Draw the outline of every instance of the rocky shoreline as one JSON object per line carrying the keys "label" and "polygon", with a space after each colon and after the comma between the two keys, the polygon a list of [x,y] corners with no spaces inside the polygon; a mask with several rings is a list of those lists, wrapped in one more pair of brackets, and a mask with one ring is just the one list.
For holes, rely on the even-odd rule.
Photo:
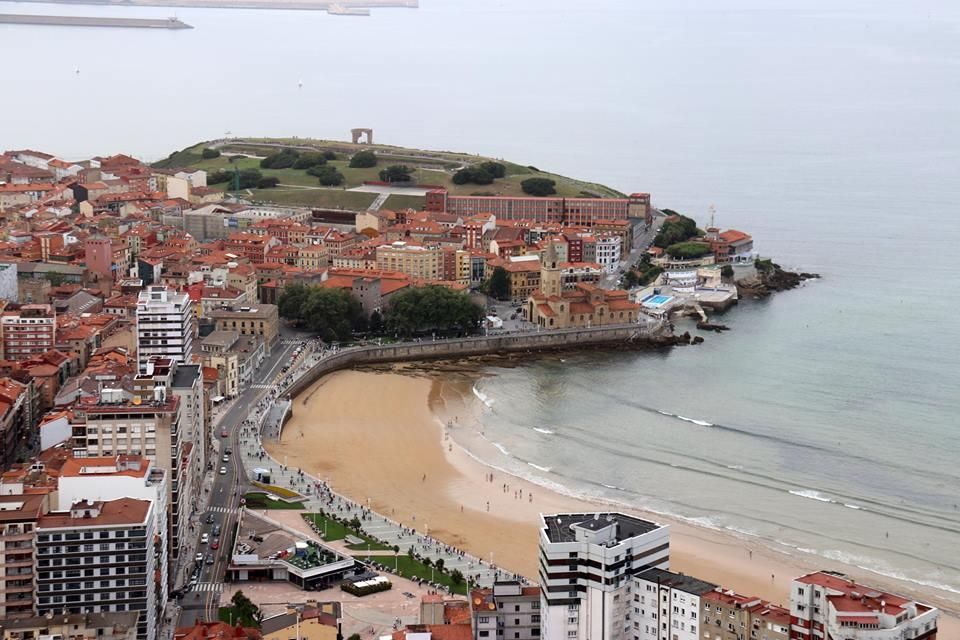
{"label": "rocky shoreline", "polygon": [[785,291],[799,287],[805,280],[819,279],[820,275],[815,273],[786,271],[779,265],[770,261],[758,262],[756,274],[741,279],[736,281],[737,291],[740,298],[760,299],[765,298],[775,292]]}

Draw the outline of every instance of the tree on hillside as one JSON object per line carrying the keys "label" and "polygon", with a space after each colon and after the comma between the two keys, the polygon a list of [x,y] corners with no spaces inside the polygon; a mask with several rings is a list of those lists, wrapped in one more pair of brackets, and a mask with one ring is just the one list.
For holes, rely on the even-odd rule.
{"label": "tree on hillside", "polygon": [[487,284],[487,294],[499,300],[506,300],[510,294],[510,278],[508,273],[503,267],[497,266],[493,270]]}
{"label": "tree on hillside", "polygon": [[335,152],[331,150],[324,150],[321,154],[324,159],[328,161],[332,161],[337,159],[337,156]]}
{"label": "tree on hillside", "polygon": [[320,184],[324,186],[340,186],[345,180],[345,176],[337,169],[331,165],[323,165],[321,166],[314,166],[307,170],[307,174],[315,176],[318,178]]}
{"label": "tree on hillside", "polygon": [[299,153],[292,149],[284,149],[278,153],[273,154],[260,161],[260,168],[277,169],[289,168],[293,166],[299,157]]}
{"label": "tree on hillside", "polygon": [[304,170],[312,167],[326,164],[327,160],[321,153],[304,153],[299,156],[292,165],[292,168]]}
{"label": "tree on hillside", "polygon": [[[242,170],[239,173],[239,188],[242,189],[256,188],[263,176],[259,170],[251,168]],[[231,180],[234,178],[231,175]]]}
{"label": "tree on hillside", "polygon": [[728,280],[734,277],[734,270],[732,266],[728,264],[721,267],[721,277]]}
{"label": "tree on hillside", "polygon": [[479,167],[487,172],[496,179],[503,178],[506,176],[506,166],[501,163],[491,161],[480,163]]}
{"label": "tree on hillside", "polygon": [[556,193],[556,182],[548,178],[529,178],[521,181],[521,187],[524,193],[533,196],[542,197],[552,195]]}
{"label": "tree on hillside", "polygon": [[211,185],[229,182],[234,177],[234,171],[229,171],[219,170],[208,175],[206,184]]}
{"label": "tree on hillside", "polygon": [[391,300],[385,315],[385,323],[388,330],[404,336],[409,336],[416,333],[439,332],[463,334],[476,332],[484,312],[483,308],[473,302],[467,294],[444,287],[434,285],[430,286],[409,288],[395,294]]}
{"label": "tree on hillside", "polygon": [[377,165],[377,157],[372,151],[367,150],[356,153],[350,160],[349,165],[350,168],[370,168]]}
{"label": "tree on hillside", "polygon": [[654,246],[665,249],[670,246],[679,243],[683,242],[703,234],[697,227],[695,221],[691,218],[674,213],[661,227],[653,242]]}
{"label": "tree on hillside", "polygon": [[213,159],[217,158],[221,156],[221,152],[219,150],[210,148],[204,148],[201,155],[203,159]]}
{"label": "tree on hillside", "polygon": [[412,169],[405,165],[392,165],[379,172],[379,176],[381,181],[392,183],[395,182],[409,182],[411,178]]}
{"label": "tree on hillside", "polygon": [[257,188],[262,189],[272,188],[276,187],[279,183],[279,178],[273,176],[269,176],[260,179],[257,184]]}

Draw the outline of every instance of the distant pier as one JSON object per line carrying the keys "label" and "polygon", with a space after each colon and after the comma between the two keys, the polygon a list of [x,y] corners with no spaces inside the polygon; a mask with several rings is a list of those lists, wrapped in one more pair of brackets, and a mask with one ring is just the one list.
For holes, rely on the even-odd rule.
{"label": "distant pier", "polygon": [[20,2],[33,2],[76,5],[87,5],[125,7],[133,6],[146,7],[192,8],[237,9],[255,9],[316,10],[325,11],[333,15],[347,15],[360,16],[369,15],[370,9],[401,8],[418,8],[420,0],[16,0]]}
{"label": "distant pier", "polygon": [[165,29],[192,29],[193,27],[176,18],[158,19],[122,18],[74,16],[0,14],[0,24],[17,24],[51,26],[105,27],[120,28],[142,28]]}

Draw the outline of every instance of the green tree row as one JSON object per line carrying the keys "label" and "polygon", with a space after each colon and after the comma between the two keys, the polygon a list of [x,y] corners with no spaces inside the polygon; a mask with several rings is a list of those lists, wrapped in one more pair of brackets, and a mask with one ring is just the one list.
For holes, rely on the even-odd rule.
{"label": "green tree row", "polygon": [[470,184],[485,185],[492,184],[495,179],[506,177],[506,168],[503,164],[490,161],[484,162],[461,169],[454,174],[452,178],[453,183],[459,185]]}

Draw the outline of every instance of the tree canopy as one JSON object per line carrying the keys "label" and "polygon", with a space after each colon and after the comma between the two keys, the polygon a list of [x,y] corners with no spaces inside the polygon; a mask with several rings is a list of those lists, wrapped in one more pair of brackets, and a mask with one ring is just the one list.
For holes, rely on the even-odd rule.
{"label": "tree canopy", "polygon": [[204,148],[201,155],[203,159],[214,159],[220,157],[221,153],[219,150],[211,148]]}
{"label": "tree canopy", "polygon": [[279,183],[279,178],[273,176],[269,176],[260,179],[257,184],[257,188],[261,189],[272,188],[276,187]]}
{"label": "tree canopy", "polygon": [[686,259],[692,259],[699,258],[712,253],[712,250],[709,244],[702,242],[682,242],[671,245],[666,248],[666,252],[673,258]]}
{"label": "tree canopy", "polygon": [[320,184],[324,186],[340,186],[345,180],[344,175],[335,167],[331,165],[319,165],[307,169],[307,174],[315,176],[318,178]]}
{"label": "tree canopy", "polygon": [[[239,188],[242,189],[256,188],[263,177],[260,171],[253,168],[241,170],[239,173]],[[234,178],[231,174],[231,180]]]}
{"label": "tree canopy", "polygon": [[412,169],[405,165],[391,165],[379,172],[379,176],[381,181],[393,183],[394,182],[409,182],[411,179]]}
{"label": "tree canopy", "polygon": [[653,242],[654,246],[666,249],[669,246],[686,241],[703,234],[697,227],[695,222],[692,218],[671,212],[671,218],[663,224]]}
{"label": "tree canopy", "polygon": [[343,289],[326,288],[295,283],[285,287],[278,300],[278,311],[282,317],[296,321],[317,334],[325,341],[347,341],[351,339],[353,330],[366,330],[367,320],[360,303],[350,292]]}
{"label": "tree canopy", "polygon": [[521,187],[524,193],[533,196],[541,197],[556,194],[556,182],[548,178],[538,178],[530,178],[526,179],[521,182]]}
{"label": "tree canopy", "polygon": [[467,294],[436,285],[409,288],[394,294],[386,311],[384,320],[387,330],[403,336],[429,332],[468,334],[476,331],[484,314],[484,309],[472,301]]}
{"label": "tree canopy", "polygon": [[326,164],[327,160],[321,153],[304,153],[299,155],[296,159],[291,168],[304,170],[312,167]]}
{"label": "tree canopy", "polygon": [[298,159],[300,154],[296,151],[292,149],[284,149],[278,153],[273,154],[260,161],[260,168],[277,169],[292,168]]}
{"label": "tree canopy", "polygon": [[237,617],[233,622],[241,625],[245,627],[250,627],[259,628],[263,620],[263,615],[261,611],[242,591],[238,590],[231,599],[232,604]]}
{"label": "tree canopy", "polygon": [[371,151],[365,150],[357,153],[350,159],[349,166],[351,168],[370,168],[377,165],[377,156]]}
{"label": "tree canopy", "polygon": [[487,293],[491,296],[499,300],[506,300],[510,294],[510,280],[508,272],[502,266],[496,266],[493,270],[487,284]]}
{"label": "tree canopy", "polygon": [[506,177],[506,168],[503,164],[491,161],[487,161],[478,164],[463,168],[456,172],[451,179],[453,183],[458,185],[469,184],[485,185],[493,183],[494,179]]}

